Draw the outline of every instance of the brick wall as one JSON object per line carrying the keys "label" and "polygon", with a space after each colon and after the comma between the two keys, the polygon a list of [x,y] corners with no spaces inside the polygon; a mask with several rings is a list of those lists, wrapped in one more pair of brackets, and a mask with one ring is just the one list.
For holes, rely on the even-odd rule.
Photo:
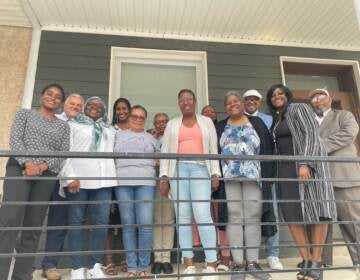
{"label": "brick wall", "polygon": [[[0,123],[0,150],[7,150],[9,141],[9,132],[11,124],[17,110],[20,108],[22,100],[25,79],[32,32],[30,28],[24,28],[4,26],[0,26],[0,91],[0,111],[2,115]],[[6,158],[0,158],[0,176],[4,175]],[[2,194],[2,181],[0,181],[0,194]]]}

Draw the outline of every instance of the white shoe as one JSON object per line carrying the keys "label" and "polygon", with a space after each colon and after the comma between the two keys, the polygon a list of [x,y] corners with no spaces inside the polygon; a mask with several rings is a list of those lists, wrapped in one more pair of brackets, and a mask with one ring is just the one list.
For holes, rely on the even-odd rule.
{"label": "white shoe", "polygon": [[268,264],[271,269],[274,270],[283,270],[283,266],[278,257],[268,256],[270,257],[267,257]]}
{"label": "white shoe", "polygon": [[[216,268],[212,266],[207,265],[202,271],[203,274],[215,273],[218,272],[217,268]],[[213,275],[209,276],[205,275],[200,278],[201,279],[207,280],[207,279],[211,280],[215,280],[219,279],[218,275]]]}
{"label": "white shoe", "polygon": [[[195,274],[196,272],[196,267],[194,266],[187,266],[183,272],[183,274]],[[184,277],[184,279],[189,280],[195,280],[196,278],[195,276],[191,276],[189,277]]]}
{"label": "white shoe", "polygon": [[73,280],[80,280],[87,279],[85,275],[85,268],[80,268],[78,269],[72,269],[71,272],[70,279]]}
{"label": "white shoe", "polygon": [[92,269],[88,269],[87,275],[88,279],[96,279],[107,278],[107,276],[104,271],[104,267],[100,263],[96,263]]}

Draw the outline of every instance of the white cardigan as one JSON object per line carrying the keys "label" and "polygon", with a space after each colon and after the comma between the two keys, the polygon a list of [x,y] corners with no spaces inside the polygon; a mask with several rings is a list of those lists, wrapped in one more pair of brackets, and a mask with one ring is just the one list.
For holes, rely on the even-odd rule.
{"label": "white cardigan", "polygon": [[[200,115],[196,115],[197,121],[202,133],[203,144],[203,148],[204,154],[218,154],[217,145],[217,136],[215,128],[213,123],[211,119],[207,117]],[[181,116],[169,121],[167,125],[162,139],[161,153],[178,153],[178,140],[179,132],[182,122],[183,117]],[[161,159],[160,162],[160,176],[166,176],[170,177],[174,176],[176,164],[176,159]],[[210,175],[214,175],[220,177],[221,175],[219,164],[219,160],[206,160],[206,164],[208,171]]]}

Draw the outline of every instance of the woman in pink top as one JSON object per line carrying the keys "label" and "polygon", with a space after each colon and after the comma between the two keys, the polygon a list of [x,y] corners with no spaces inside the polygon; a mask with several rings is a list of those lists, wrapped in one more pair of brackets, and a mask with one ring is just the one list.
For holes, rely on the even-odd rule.
{"label": "woman in pink top", "polygon": [[[165,159],[160,161],[160,175],[162,179],[160,183],[160,190],[163,195],[167,196],[169,191],[169,182],[168,177],[170,177],[170,189],[171,195],[175,202],[175,210],[178,223],[183,225],[179,226],[178,238],[181,249],[187,249],[182,251],[182,255],[186,268],[183,273],[190,274],[197,272],[193,262],[193,254],[192,250],[193,244],[191,221],[192,213],[199,226],[200,239],[205,251],[205,255],[207,264],[202,272],[208,273],[217,272],[216,266],[217,256],[215,249],[206,249],[216,247],[216,234],[210,210],[211,189],[218,187],[219,183],[217,179],[220,175],[219,163],[215,160],[206,160],[186,159],[178,161]],[[178,102],[182,115],[169,121],[163,136],[162,153],[169,153],[194,154],[217,154],[217,137],[214,125],[210,118],[195,114],[196,100],[195,95],[190,89],[182,89],[178,95]],[[177,205],[176,200],[204,200],[204,202],[193,202],[189,201],[181,202]],[[176,180],[177,176],[184,178],[189,178],[189,180]],[[187,277],[187,279],[194,279],[194,277]],[[191,180],[191,178],[203,178]],[[208,275],[206,279],[211,279]]]}

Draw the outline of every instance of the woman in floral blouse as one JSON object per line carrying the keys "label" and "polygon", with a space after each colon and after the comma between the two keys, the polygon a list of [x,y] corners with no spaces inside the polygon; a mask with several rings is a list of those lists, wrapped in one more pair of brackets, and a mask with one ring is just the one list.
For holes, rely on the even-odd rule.
{"label": "woman in floral blouse", "polygon": [[[221,165],[224,178],[229,179],[225,181],[226,198],[237,201],[227,203],[228,215],[228,225],[226,229],[228,236],[230,247],[239,247],[236,249],[232,249],[232,253],[234,262],[233,270],[244,273],[234,274],[231,279],[245,279],[245,273],[252,275],[256,279],[271,279],[270,275],[262,271],[258,263],[259,253],[259,248],[246,249],[246,256],[243,249],[237,249],[245,246],[256,247],[260,246],[261,238],[261,226],[259,225],[263,213],[261,201],[263,199],[262,188],[269,188],[265,182],[262,184],[258,182],[261,177],[272,177],[271,171],[273,170],[272,164],[255,160],[222,160]],[[272,154],[272,146],[271,137],[266,126],[260,118],[244,115],[244,107],[240,93],[236,91],[229,91],[225,97],[225,109],[229,117],[217,124],[217,130],[221,154],[226,155],[246,156],[264,154]]]}

